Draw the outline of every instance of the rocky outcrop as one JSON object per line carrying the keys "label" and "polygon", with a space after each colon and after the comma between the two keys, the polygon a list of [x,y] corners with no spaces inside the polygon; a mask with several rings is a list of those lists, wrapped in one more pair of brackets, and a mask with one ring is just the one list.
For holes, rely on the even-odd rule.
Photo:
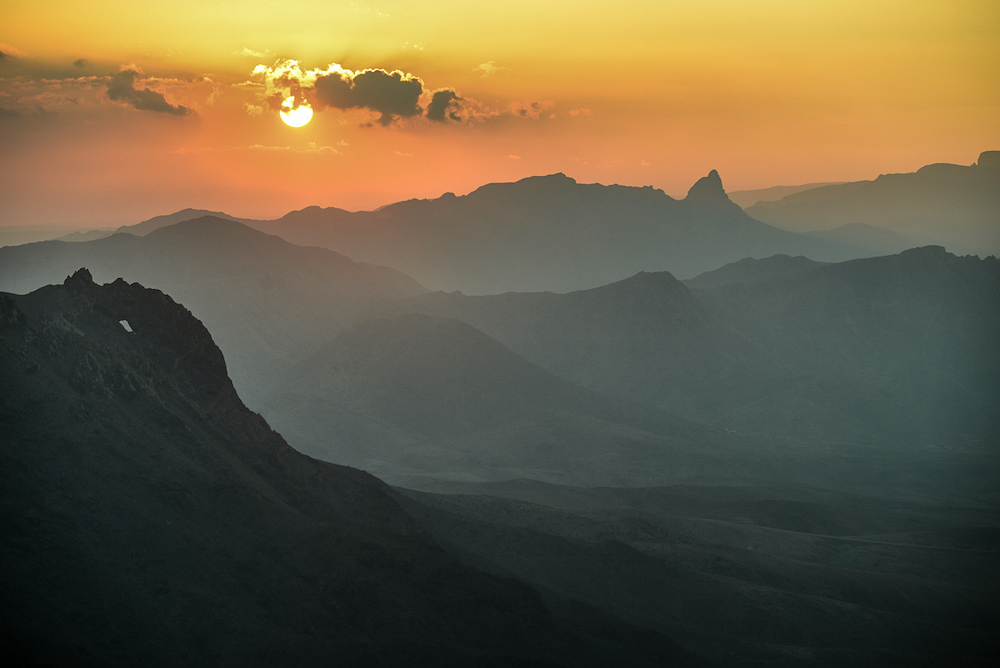
{"label": "rocky outcrop", "polygon": [[723,187],[721,179],[717,171],[713,169],[708,175],[698,180],[689,190],[684,200],[685,203],[699,207],[722,210],[741,211],[740,207],[730,200]]}

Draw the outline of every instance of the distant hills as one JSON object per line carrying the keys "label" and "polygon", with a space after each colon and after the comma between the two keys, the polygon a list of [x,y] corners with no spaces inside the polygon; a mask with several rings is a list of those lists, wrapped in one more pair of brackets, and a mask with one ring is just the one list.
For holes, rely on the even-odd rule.
{"label": "distant hills", "polygon": [[738,191],[728,193],[731,200],[745,209],[759,202],[767,202],[779,200],[789,195],[824,186],[837,184],[842,182],[821,182],[790,186],[775,186],[767,188]]}
{"label": "distant hills", "polygon": [[[336,208],[309,207],[273,220],[239,220],[244,224],[300,245],[325,247],[359,261],[395,267],[432,289],[459,290],[469,294],[490,294],[511,291],[567,291],[595,287],[628,277],[639,271],[668,271],[687,278],[748,256],[761,257],[782,253],[835,261],[901,249],[863,234],[802,235],[781,230],[750,218],[729,199],[715,170],[691,187],[687,197],[678,201],[656,189],[579,183],[562,174],[527,178],[515,183],[488,184],[463,197],[448,193],[438,199],[402,201],[373,211],[351,212]],[[220,212],[188,209],[116,230],[140,236],[170,224],[204,216],[238,220]],[[72,235],[65,240],[89,240],[91,235]]]}
{"label": "distant hills", "polygon": [[919,245],[934,244],[946,246],[952,253],[985,255],[1000,254],[1000,158],[1000,151],[985,151],[975,165],[932,164],[908,174],[884,174],[872,181],[860,181],[813,188],[773,201],[762,201],[747,208],[746,212],[754,218],[785,229],[805,232],[861,223],[891,231],[913,240]]}
{"label": "distant hills", "polygon": [[567,291],[595,287],[628,277],[638,271],[668,271],[687,278],[747,256],[764,257],[777,253],[802,254],[821,260],[839,260],[866,255],[867,251],[850,244],[785,232],[750,218],[726,196],[719,175],[715,171],[694,184],[685,200],[675,200],[658,189],[581,184],[562,174],[529,178],[513,183],[486,185],[463,197],[446,194],[438,199],[401,202],[368,213],[314,207],[290,213],[275,221],[252,223],[255,227],[301,244],[324,246],[356,259],[396,267],[431,288],[485,295],[509,291]]}
{"label": "distant hills", "polygon": [[259,416],[245,409],[226,374],[226,362],[203,324],[164,294],[119,280],[100,287],[81,269],[63,283],[22,296],[0,294],[0,407],[4,436],[0,457],[0,584],[4,593],[0,629],[6,657],[19,665],[487,665],[607,665],[623,660],[630,665],[692,665],[694,657],[657,632],[630,626],[592,608],[540,593],[523,583],[474,568],[401,506],[399,494],[364,472],[316,461],[296,452]]}
{"label": "distant hills", "polygon": [[[509,291],[571,291],[604,285],[643,271],[668,271],[682,280],[747,257],[765,258],[779,253],[830,262],[895,253],[920,245],[944,245],[951,253],[1000,254],[1000,166],[995,151],[986,151],[972,167],[934,163],[911,174],[888,174],[871,181],[776,187],[727,195],[715,170],[692,186],[686,198],[676,200],[657,189],[580,183],[562,174],[526,178],[514,183],[489,183],[462,197],[449,193],[435,199],[398,202],[372,211],[352,212],[337,208],[306,207],[275,220],[238,219],[221,212],[187,209],[114,230],[141,236],[167,225],[207,215],[237,221],[298,244],[328,248],[359,261],[395,267],[432,289],[460,290],[468,294],[493,294]],[[109,230],[67,234],[62,240],[86,241],[114,234]]]}
{"label": "distant hills", "polygon": [[802,258],[747,260],[691,280],[691,290],[666,273],[644,274],[602,288],[565,294],[512,294],[470,297],[458,294],[429,293],[395,303],[395,308],[463,320],[483,330],[533,363],[600,393],[655,405],[675,415],[741,433],[866,442],[984,440],[1000,426],[1000,354],[991,342],[1000,339],[1000,263],[996,259],[960,258],[932,246],[895,255],[826,265]]}
{"label": "distant hills", "polygon": [[[478,296],[429,291],[397,270],[354,262],[327,249],[300,247],[232,221],[206,217],[160,228],[141,238],[125,233],[85,243],[47,242],[0,249],[0,289],[22,292],[60,280],[77,266],[91,266],[99,280],[142,280],[181,297],[210,327],[242,395],[309,454],[378,470],[381,475],[426,474],[447,460],[450,475],[538,477],[577,484],[610,484],[660,468],[647,464],[688,453],[693,442],[720,446],[726,438],[787,438],[858,443],[982,442],[1000,426],[1000,361],[992,342],[1000,338],[1000,271],[997,260],[955,256],[936,246],[890,256],[826,264],[797,255],[743,260],[681,283],[668,272],[645,272],[596,288],[566,293],[536,292]],[[733,203],[719,202],[719,208],[734,211]]]}
{"label": "distant hills", "polygon": [[348,463],[396,479],[406,474],[481,479],[533,478],[607,484],[640,480],[651,461],[670,469],[670,456],[680,445],[690,450],[720,439],[714,431],[647,409],[626,406],[536,367],[466,322],[417,314],[407,314],[383,319],[374,319],[343,332],[284,376],[262,409],[275,426],[303,451],[321,459]]}

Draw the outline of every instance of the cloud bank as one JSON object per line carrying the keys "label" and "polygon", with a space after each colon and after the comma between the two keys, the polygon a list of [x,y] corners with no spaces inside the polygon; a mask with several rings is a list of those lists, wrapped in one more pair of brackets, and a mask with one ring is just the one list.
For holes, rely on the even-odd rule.
{"label": "cloud bank", "polygon": [[303,69],[297,60],[278,60],[274,65],[257,65],[251,73],[251,81],[245,85],[259,87],[261,100],[275,112],[289,96],[294,98],[293,108],[306,103],[315,109],[364,110],[371,112],[374,117],[370,125],[389,126],[408,119],[423,119],[436,123],[467,123],[492,119],[504,116],[538,119],[552,108],[552,102],[534,102],[516,103],[503,111],[491,110],[475,100],[460,95],[454,88],[429,89],[418,75],[397,70],[389,71],[378,67],[354,71],[334,62],[325,68]]}
{"label": "cloud bank", "polygon": [[328,106],[339,109],[363,108],[378,113],[378,123],[385,127],[400,118],[408,118],[421,115],[424,111],[418,102],[424,89],[422,81],[413,75],[396,70],[391,73],[381,69],[370,69],[358,72],[342,69],[331,73],[318,76],[314,84],[314,102],[319,109]]}

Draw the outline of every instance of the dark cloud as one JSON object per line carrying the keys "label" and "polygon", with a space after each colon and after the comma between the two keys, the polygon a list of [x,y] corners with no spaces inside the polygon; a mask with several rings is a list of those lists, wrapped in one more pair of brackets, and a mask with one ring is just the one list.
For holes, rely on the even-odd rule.
{"label": "dark cloud", "polygon": [[0,118],[15,118],[20,117],[24,115],[17,111],[4,108],[0,106]]}
{"label": "dark cloud", "polygon": [[371,69],[352,74],[345,72],[318,76],[314,85],[315,94],[314,100],[320,107],[327,106],[341,109],[365,108],[380,113],[378,123],[384,126],[390,125],[396,119],[422,115],[422,109],[417,102],[423,91],[423,82],[418,78],[400,71],[387,72],[381,69]]}
{"label": "dark cloud", "polygon": [[[429,120],[443,122],[447,120],[460,121],[461,119],[457,112],[457,105],[453,104],[461,100],[461,98],[454,90],[445,89],[434,92],[431,101],[428,105],[426,115]],[[451,112],[448,108],[452,108]]]}
{"label": "dark cloud", "polygon": [[89,63],[87,59],[83,58],[77,58],[73,63],[74,66],[78,68],[82,68],[86,67]]}
{"label": "dark cloud", "polygon": [[126,69],[114,75],[108,86],[107,95],[112,100],[125,102],[137,109],[166,113],[174,115],[186,115],[192,113],[190,109],[183,106],[169,104],[165,99],[164,95],[146,88],[140,89],[135,89],[135,78],[140,75],[136,70]]}

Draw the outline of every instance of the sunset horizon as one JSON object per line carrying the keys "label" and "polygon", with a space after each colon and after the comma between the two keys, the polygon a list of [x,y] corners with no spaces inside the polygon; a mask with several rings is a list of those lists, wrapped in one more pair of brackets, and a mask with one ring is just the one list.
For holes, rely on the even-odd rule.
{"label": "sunset horizon", "polygon": [[998,0],[653,0],[477,3],[466,0],[173,0],[169,2],[6,0],[0,6],[0,545],[0,642],[15,665],[458,666],[825,668],[832,666],[990,666],[1000,619],[1000,9]]}
{"label": "sunset horizon", "polygon": [[[4,149],[0,225],[86,227],[123,225],[188,207],[222,211],[244,218],[271,218],[309,205],[367,211],[401,200],[467,193],[484,184],[562,172],[581,182],[655,187],[678,199],[709,170],[718,170],[728,191],[822,182],[869,180],[885,173],[912,172],[930,163],[973,164],[980,152],[999,148],[1000,10],[991,2],[764,3],[710,2],[695,8],[673,3],[625,2],[612,12],[599,3],[575,3],[573,9],[522,2],[480,9],[445,0],[415,9],[406,3],[285,3],[280,13],[266,3],[173,3],[137,11],[114,0],[85,8],[57,0],[5,3],[0,43],[0,136]],[[287,112],[313,112],[298,128],[287,124]]]}

